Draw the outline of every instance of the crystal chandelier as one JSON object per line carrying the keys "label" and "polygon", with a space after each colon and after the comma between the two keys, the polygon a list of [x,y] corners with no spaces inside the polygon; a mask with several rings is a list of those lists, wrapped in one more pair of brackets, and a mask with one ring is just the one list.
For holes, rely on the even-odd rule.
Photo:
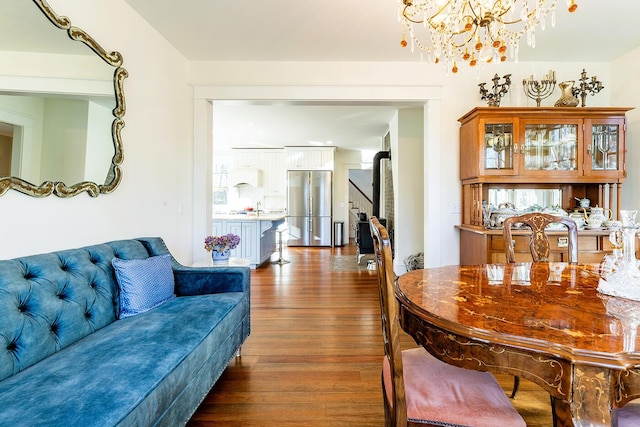
{"label": "crystal chandelier", "polygon": [[[472,68],[480,62],[506,61],[508,52],[517,62],[519,40],[526,35],[528,46],[535,47],[535,30],[538,23],[544,31],[546,17],[550,12],[552,26],[555,25],[555,8],[557,0],[399,0],[399,18],[402,24],[403,32],[401,46],[407,47],[407,35],[410,40],[412,52],[416,48],[427,53],[429,61],[436,63],[444,61],[454,74],[458,71],[458,63],[467,62]],[[574,0],[567,0],[568,12],[574,12],[578,7]]]}

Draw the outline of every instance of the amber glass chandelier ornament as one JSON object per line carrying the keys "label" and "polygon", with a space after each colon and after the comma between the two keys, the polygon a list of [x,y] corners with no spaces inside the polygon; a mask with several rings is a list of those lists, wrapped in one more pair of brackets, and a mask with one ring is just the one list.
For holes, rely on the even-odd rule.
{"label": "amber glass chandelier ornament", "polygon": [[[406,47],[410,40],[412,52],[416,49],[426,53],[430,62],[437,63],[443,61],[454,73],[458,71],[458,63],[466,63],[473,68],[480,60],[489,63],[495,61],[506,62],[508,53],[517,63],[520,38],[526,36],[528,46],[535,47],[535,31],[538,24],[544,30],[547,15],[551,14],[551,25],[555,26],[555,9],[557,0],[399,0],[399,16],[403,31],[401,46]],[[568,12],[573,12],[578,8],[574,0],[567,0]]]}

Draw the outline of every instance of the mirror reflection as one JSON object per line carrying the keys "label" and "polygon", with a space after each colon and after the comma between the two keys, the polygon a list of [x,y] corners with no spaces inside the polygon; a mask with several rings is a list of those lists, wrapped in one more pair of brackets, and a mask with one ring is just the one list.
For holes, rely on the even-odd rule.
{"label": "mirror reflection", "polygon": [[489,189],[488,194],[488,203],[495,207],[508,204],[518,211],[536,209],[540,209],[550,207],[560,207],[562,199],[562,191],[559,189]]}
{"label": "mirror reflection", "polygon": [[119,183],[121,175],[119,166],[122,160],[120,131],[124,125],[123,117],[125,111],[122,87],[127,74],[121,66],[122,58],[118,52],[105,52],[100,45],[81,29],[72,26],[66,17],[57,15],[44,0],[0,0],[3,12],[0,16],[0,105],[0,196],[10,188],[35,196],[54,194],[63,197],[73,196],[85,191],[92,196],[113,191]]}

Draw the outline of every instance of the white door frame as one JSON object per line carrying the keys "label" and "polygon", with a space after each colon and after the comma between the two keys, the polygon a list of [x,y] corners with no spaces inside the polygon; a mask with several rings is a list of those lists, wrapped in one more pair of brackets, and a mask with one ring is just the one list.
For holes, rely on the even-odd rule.
{"label": "white door frame", "polygon": [[[212,165],[211,152],[213,143],[212,128],[212,100],[247,100],[268,102],[297,101],[317,102],[326,105],[330,102],[336,105],[354,103],[361,105],[407,105],[411,103],[426,108],[430,101],[441,99],[441,86],[381,85],[342,86],[338,85],[276,85],[224,86],[209,85],[193,87],[194,117],[193,166],[194,210],[192,243],[193,255],[201,253],[201,236],[211,232],[211,190],[211,171]],[[439,142],[439,124],[424,133]],[[434,144],[429,151],[434,158],[438,158],[440,144]],[[440,104],[436,103],[429,110],[432,117],[438,117]],[[398,223],[405,227],[411,227],[410,221],[404,222],[398,217]],[[425,227],[425,252],[428,251],[426,236],[428,232]],[[427,222],[437,227],[438,221]],[[430,187],[426,184],[423,191],[428,192]],[[437,249],[441,242],[433,242]],[[439,187],[431,187],[437,192]],[[425,193],[425,203],[429,199]],[[428,179],[425,175],[425,184]]]}

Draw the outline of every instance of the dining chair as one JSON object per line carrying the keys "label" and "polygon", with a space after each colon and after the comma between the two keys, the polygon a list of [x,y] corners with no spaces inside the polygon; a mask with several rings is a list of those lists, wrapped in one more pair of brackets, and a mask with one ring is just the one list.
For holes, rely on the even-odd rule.
{"label": "dining chair", "polygon": [[466,426],[485,427],[506,426],[517,427],[526,425],[524,420],[515,409],[493,375],[489,373],[460,368],[443,362],[431,355],[422,347],[401,351],[400,339],[399,304],[395,297],[395,275],[393,271],[390,239],[385,227],[381,225],[376,217],[370,217],[370,225],[378,276],[384,349],[385,356],[383,360],[382,386],[386,427],[410,426]]}
{"label": "dining chair", "polygon": [[[554,224],[559,223],[565,225],[569,231],[568,252],[568,261],[571,263],[578,263],[578,227],[573,219],[565,216],[552,215],[539,212],[533,212],[516,216],[505,219],[502,225],[502,234],[504,238],[504,246],[507,258],[507,262],[512,263],[516,262],[515,250],[513,240],[511,236],[511,227],[515,224],[523,224],[531,229],[531,237],[529,241],[529,248],[533,262],[540,262],[549,261],[549,255],[551,252],[551,246],[549,242],[549,238],[545,230],[549,224]],[[511,398],[514,399],[520,386],[520,377],[516,376],[513,379],[513,388],[511,392]]]}
{"label": "dining chair", "polygon": [[[503,223],[503,235],[505,243],[507,262],[514,264],[515,260],[511,229],[513,224],[520,223],[527,225],[532,229],[530,244],[532,258],[534,262],[541,262],[548,261],[550,250],[549,242],[544,229],[551,223],[562,223],[568,228],[568,263],[578,263],[578,254],[577,250],[578,244],[577,225],[572,218],[539,213],[531,213],[508,218]],[[619,427],[628,427],[640,425],[640,399],[614,410]],[[515,376],[511,398],[515,397],[519,387],[519,377]],[[555,413],[553,413],[553,425],[557,426]],[[552,412],[555,405],[551,397]]]}
{"label": "dining chair", "polygon": [[[571,263],[578,263],[578,243],[577,226],[574,220],[568,217],[553,215],[537,212],[506,218],[503,223],[503,236],[505,243],[506,258],[508,263],[515,263],[515,256],[514,243],[512,237],[512,225],[520,223],[528,227],[532,230],[530,238],[530,250],[532,258],[534,262],[542,262],[549,261],[550,249],[550,243],[545,230],[550,224],[559,223],[565,225],[568,230],[568,261]],[[520,381],[518,376],[515,376],[511,395],[511,399],[515,398],[519,388]]]}
{"label": "dining chair", "polygon": [[504,220],[503,225],[503,237],[504,237],[507,262],[511,263],[515,262],[515,254],[511,227],[515,224],[521,223],[529,227],[532,231],[530,239],[530,251],[534,262],[545,261],[549,261],[550,249],[550,244],[545,229],[549,224],[558,223],[565,225],[568,230],[568,262],[573,263],[578,263],[578,241],[577,226],[574,220],[565,216],[558,216],[537,212],[533,212],[518,216],[510,217]]}

